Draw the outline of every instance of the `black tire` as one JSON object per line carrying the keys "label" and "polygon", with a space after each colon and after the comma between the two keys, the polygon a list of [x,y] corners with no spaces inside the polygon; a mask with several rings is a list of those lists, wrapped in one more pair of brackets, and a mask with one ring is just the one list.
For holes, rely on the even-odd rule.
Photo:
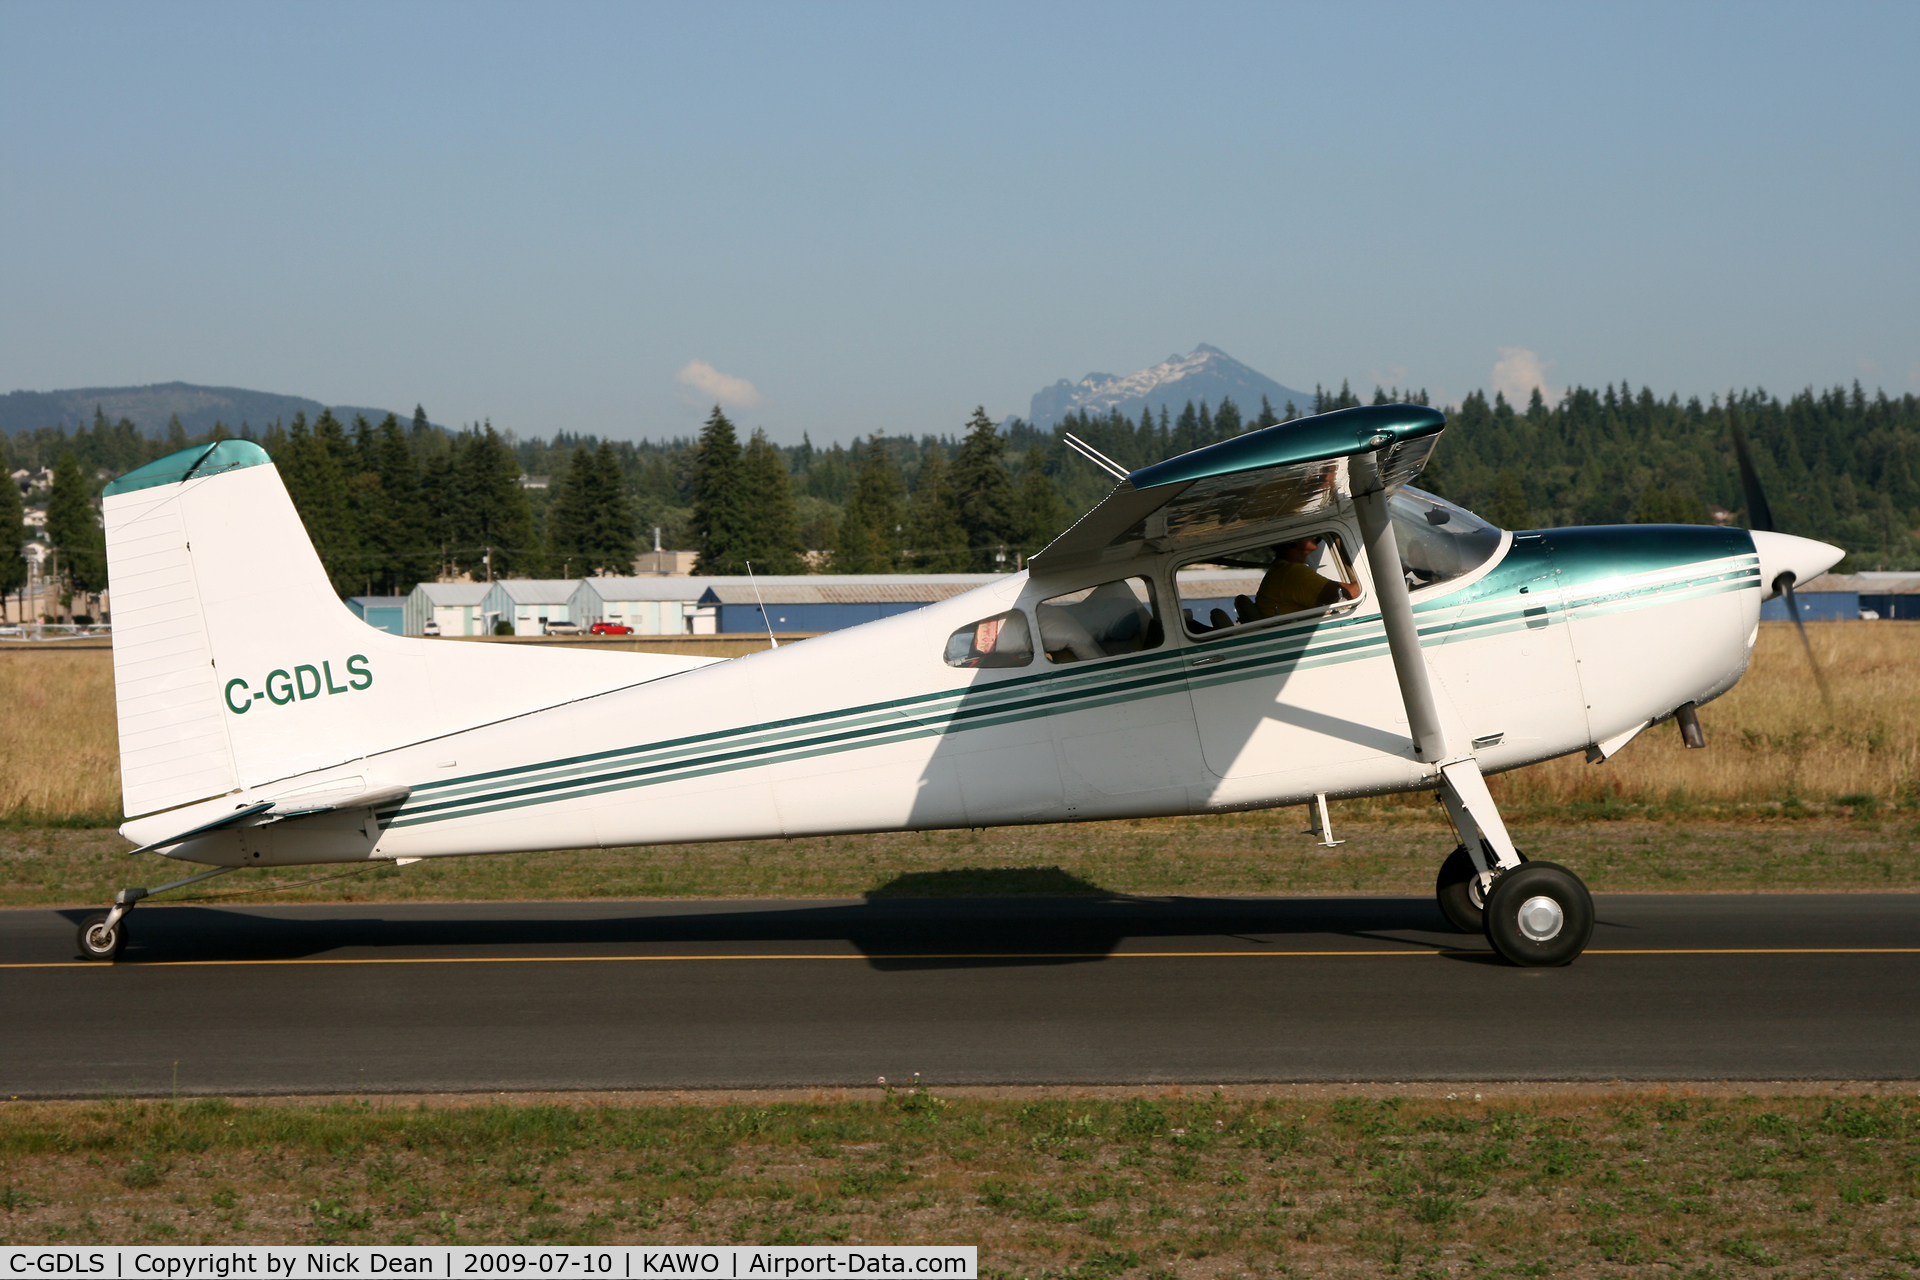
{"label": "black tire", "polygon": [[78,945],[80,953],[85,959],[110,963],[118,959],[126,944],[129,924],[124,914],[110,929],[105,928],[110,913],[98,912],[84,919],[78,929]]}
{"label": "black tire", "polygon": [[1548,967],[1568,964],[1586,948],[1595,925],[1591,895],[1582,881],[1566,868],[1547,862],[1530,862],[1495,879],[1485,913],[1485,934],[1496,952],[1513,964],[1524,967]]}
{"label": "black tire", "polygon": [[[1440,866],[1436,882],[1436,900],[1441,912],[1458,932],[1473,934],[1484,934],[1484,913],[1476,870],[1466,846],[1462,844],[1456,846]],[[1527,860],[1523,853],[1519,857],[1524,864]]]}

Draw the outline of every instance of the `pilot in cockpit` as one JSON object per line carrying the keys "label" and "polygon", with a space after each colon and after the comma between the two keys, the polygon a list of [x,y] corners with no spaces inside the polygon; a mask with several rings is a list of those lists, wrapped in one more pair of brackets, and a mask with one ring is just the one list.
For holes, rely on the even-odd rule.
{"label": "pilot in cockpit", "polygon": [[1275,617],[1358,597],[1360,590],[1357,583],[1330,579],[1315,571],[1309,563],[1319,552],[1322,540],[1318,537],[1307,537],[1274,546],[1275,561],[1264,577],[1255,598],[1257,617]]}

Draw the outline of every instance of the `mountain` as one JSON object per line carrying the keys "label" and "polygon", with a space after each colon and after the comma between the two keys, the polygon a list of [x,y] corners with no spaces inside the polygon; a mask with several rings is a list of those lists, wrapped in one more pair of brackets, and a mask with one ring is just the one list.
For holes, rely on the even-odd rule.
{"label": "mountain", "polygon": [[1142,405],[1157,411],[1164,406],[1176,416],[1188,401],[1217,405],[1230,397],[1249,420],[1257,412],[1264,395],[1276,411],[1283,414],[1290,399],[1301,413],[1310,412],[1314,396],[1283,386],[1210,345],[1200,344],[1187,356],[1174,355],[1158,365],[1124,376],[1091,372],[1076,383],[1063,379],[1032,396],[1029,423],[1044,430],[1070,412],[1083,410],[1103,416],[1116,407],[1128,417],[1137,417]]}
{"label": "mountain", "polygon": [[[174,382],[135,387],[93,388],[47,392],[15,391],[0,397],[0,435],[46,427],[63,426],[70,429],[92,423],[97,406],[111,422],[127,417],[151,437],[163,433],[170,418],[177,414],[190,437],[208,433],[217,420],[234,432],[245,422],[260,430],[276,419],[286,423],[299,411],[312,420],[327,406],[308,398],[241,389]],[[334,414],[349,425],[355,414],[363,414],[376,424],[387,414],[387,409],[333,405]],[[398,411],[403,422],[410,419],[411,411]]]}

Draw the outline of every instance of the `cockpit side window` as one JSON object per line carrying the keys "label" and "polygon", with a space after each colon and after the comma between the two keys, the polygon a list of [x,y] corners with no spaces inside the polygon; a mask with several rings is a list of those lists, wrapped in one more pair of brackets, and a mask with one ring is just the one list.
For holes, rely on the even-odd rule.
{"label": "cockpit side window", "polygon": [[1002,668],[1027,666],[1034,657],[1029,625],[1024,612],[1013,610],[972,623],[953,632],[945,645],[944,660],[948,666],[960,668]]}
{"label": "cockpit side window", "polygon": [[1199,637],[1274,618],[1280,618],[1346,604],[1360,597],[1361,587],[1338,533],[1325,531],[1212,555],[1207,562],[1184,565],[1175,575],[1187,634]]}
{"label": "cockpit side window", "polygon": [[1465,509],[1420,490],[1405,487],[1388,498],[1389,511],[1409,588],[1416,590],[1442,583],[1474,571],[1499,550],[1502,532]]}
{"label": "cockpit side window", "polygon": [[1036,606],[1042,649],[1054,665],[1131,653],[1160,646],[1164,639],[1151,583],[1144,577],[1130,577],[1050,598]]}

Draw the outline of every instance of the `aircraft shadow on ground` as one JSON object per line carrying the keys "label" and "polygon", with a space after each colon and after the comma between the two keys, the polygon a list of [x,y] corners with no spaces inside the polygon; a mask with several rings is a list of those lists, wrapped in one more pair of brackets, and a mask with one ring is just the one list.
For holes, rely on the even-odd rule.
{"label": "aircraft shadow on ground", "polygon": [[[768,906],[674,902],[619,904],[609,914],[577,915],[578,904],[463,904],[457,917],[436,916],[438,904],[327,905],[314,914],[269,907],[149,906],[134,912],[125,962],[306,959],[337,953],[374,958],[575,954],[834,953],[822,943],[849,943],[877,969],[893,970],[1073,964],[1105,960],[1126,940],[1133,950],[1285,949],[1303,935],[1318,935],[1336,949],[1366,940],[1440,949],[1479,943],[1451,931],[1431,898],[1261,898],[1137,897],[1108,891],[1057,868],[958,869],[904,874],[868,893],[863,902]],[[61,912],[76,924],[88,912]]]}

